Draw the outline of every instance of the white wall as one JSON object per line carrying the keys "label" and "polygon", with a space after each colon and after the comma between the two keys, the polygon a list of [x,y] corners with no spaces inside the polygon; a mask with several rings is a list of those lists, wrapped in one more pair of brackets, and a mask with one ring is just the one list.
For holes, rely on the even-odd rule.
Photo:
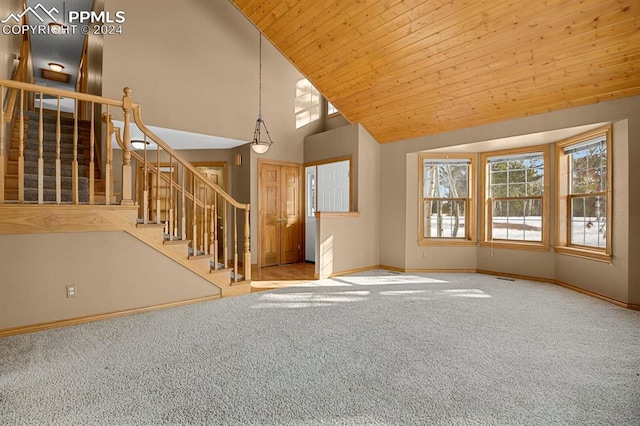
{"label": "white wall", "polygon": [[[14,60],[20,51],[20,45],[21,35],[10,35],[0,34],[0,78],[5,79],[11,79],[12,76]],[[3,0],[0,4],[0,20],[5,18],[12,13],[22,13],[22,0]]]}
{"label": "white wall", "polygon": [[[0,269],[2,273],[0,284],[0,330],[29,325],[115,312],[219,294],[219,289],[195,274],[170,260],[150,247],[122,231],[106,232],[0,235]],[[77,294],[74,298],[66,298],[66,285],[75,285]]]}

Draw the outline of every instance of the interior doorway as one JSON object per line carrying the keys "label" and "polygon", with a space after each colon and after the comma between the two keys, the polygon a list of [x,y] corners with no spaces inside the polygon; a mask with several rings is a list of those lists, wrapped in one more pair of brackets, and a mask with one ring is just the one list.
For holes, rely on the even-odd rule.
{"label": "interior doorway", "polygon": [[306,185],[305,220],[305,261],[316,262],[316,212],[348,212],[351,208],[351,186],[350,179],[351,159],[335,159],[319,164],[305,166]]}
{"label": "interior doorway", "polygon": [[259,226],[258,230],[260,246],[258,261],[258,267],[295,263],[302,261],[302,232],[303,228],[302,205],[302,190],[301,185],[302,165],[293,163],[273,162],[260,160],[258,164],[259,171],[258,186],[259,184],[258,203]]}

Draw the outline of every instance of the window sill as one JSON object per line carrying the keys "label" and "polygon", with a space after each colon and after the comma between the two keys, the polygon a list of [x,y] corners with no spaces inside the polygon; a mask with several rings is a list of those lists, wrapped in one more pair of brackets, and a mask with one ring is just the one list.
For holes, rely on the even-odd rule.
{"label": "window sill", "polygon": [[611,263],[613,256],[604,252],[599,252],[583,249],[573,247],[561,246],[554,246],[554,251],[558,253],[581,258],[603,262]]}
{"label": "window sill", "polygon": [[360,212],[317,212],[316,211],[315,216],[317,219],[327,217],[351,217],[356,218],[360,216]]}
{"label": "window sill", "polygon": [[440,238],[441,239],[436,239],[422,240],[418,242],[418,246],[421,247],[448,246],[475,246],[477,242],[473,241],[464,239]]}
{"label": "window sill", "polygon": [[549,244],[527,242],[505,241],[493,241],[483,241],[478,244],[483,247],[490,247],[504,249],[516,249],[520,250],[541,251],[549,251]]}

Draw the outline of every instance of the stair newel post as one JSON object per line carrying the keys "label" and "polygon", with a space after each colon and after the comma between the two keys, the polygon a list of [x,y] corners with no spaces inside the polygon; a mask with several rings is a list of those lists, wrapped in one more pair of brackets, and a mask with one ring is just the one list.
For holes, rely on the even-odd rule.
{"label": "stair newel post", "polygon": [[18,169],[18,199],[19,203],[24,203],[24,165],[25,167],[24,158],[24,90],[20,88],[20,101],[19,124],[19,146]]}
{"label": "stair newel post", "polygon": [[233,211],[234,218],[233,216],[234,224],[233,239],[234,253],[234,282],[237,282],[238,278],[238,237],[237,216],[237,212],[238,208],[234,206]]}
{"label": "stair newel post", "polygon": [[94,106],[94,102],[91,102],[90,113],[90,149],[89,172],[89,204],[92,205],[95,203],[95,166],[94,162],[95,152],[95,134],[94,113],[95,109]]}
{"label": "stair newel post", "polygon": [[77,157],[78,149],[78,101],[76,98],[74,101],[74,119],[73,142],[73,149],[72,172],[72,204],[78,204],[79,202],[78,173],[78,161]]}
{"label": "stair newel post", "polygon": [[244,280],[251,281],[251,264],[250,241],[250,207],[251,206],[247,205],[244,211],[244,227],[243,258],[244,276]]}
{"label": "stair newel post", "polygon": [[56,177],[55,175],[56,184],[56,203],[61,204],[61,141],[61,123],[60,96],[57,97],[56,122],[56,149],[55,169]]}
{"label": "stair newel post", "polygon": [[212,230],[213,236],[212,234],[214,261],[214,269],[218,269],[219,258],[218,239],[218,195],[216,191],[214,194],[212,220],[213,221],[212,226]]}
{"label": "stair newel post", "polygon": [[149,185],[148,160],[148,156],[146,134],[144,137],[144,152],[143,171],[143,194],[142,205],[143,213],[142,211],[143,223],[146,224],[149,222]]}
{"label": "stair newel post", "polygon": [[38,132],[38,199],[38,203],[43,205],[44,201],[44,157],[43,159],[44,151],[44,135],[43,112],[43,94],[44,93],[40,92],[40,105],[39,109]]}
{"label": "stair newel post", "polygon": [[192,241],[194,253],[193,254],[194,256],[197,255],[197,252],[200,241],[199,240],[197,230],[198,232],[197,221],[197,210],[196,187],[196,177],[194,173],[192,173],[192,191],[193,203],[192,210],[193,208],[192,215]]}
{"label": "stair newel post", "polygon": [[124,87],[124,95],[122,100],[123,104],[124,118],[123,141],[124,148],[123,153],[122,178],[122,194],[121,205],[126,205],[130,206],[134,204],[132,197],[132,176],[131,153],[130,120],[130,115],[133,110],[133,103],[130,96],[131,90],[129,87]]}
{"label": "stair newel post", "polygon": [[227,226],[228,222],[227,218],[227,214],[228,206],[226,198],[223,202],[222,221],[223,243],[223,268],[228,268],[229,260],[228,256],[229,252],[228,247],[228,237]]}
{"label": "stair newel post", "polygon": [[4,136],[5,126],[4,95],[4,86],[0,86],[0,204],[4,204],[5,200],[5,140]]}

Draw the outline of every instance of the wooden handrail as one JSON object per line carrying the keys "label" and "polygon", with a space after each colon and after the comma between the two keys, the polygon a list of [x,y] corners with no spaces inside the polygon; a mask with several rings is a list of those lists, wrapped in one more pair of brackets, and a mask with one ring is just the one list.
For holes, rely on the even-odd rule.
{"label": "wooden handrail", "polygon": [[93,102],[100,104],[118,107],[123,107],[123,101],[118,99],[113,99],[95,95],[81,93],[60,89],[40,86],[35,84],[20,82],[12,80],[0,79],[0,86],[15,89],[22,89],[30,92],[37,93],[41,92],[48,95],[54,95],[63,98],[72,98],[80,101]]}
{"label": "wooden handrail", "polygon": [[133,104],[133,118],[138,128],[172,157],[177,159],[187,170],[200,177],[200,178],[205,184],[218,193],[233,206],[245,210],[250,210],[250,205],[241,203],[235,200],[228,194],[218,186],[204,177],[190,162],[182,160],[180,155],[158,136],[145,125],[141,118],[140,108],[140,104]]}

